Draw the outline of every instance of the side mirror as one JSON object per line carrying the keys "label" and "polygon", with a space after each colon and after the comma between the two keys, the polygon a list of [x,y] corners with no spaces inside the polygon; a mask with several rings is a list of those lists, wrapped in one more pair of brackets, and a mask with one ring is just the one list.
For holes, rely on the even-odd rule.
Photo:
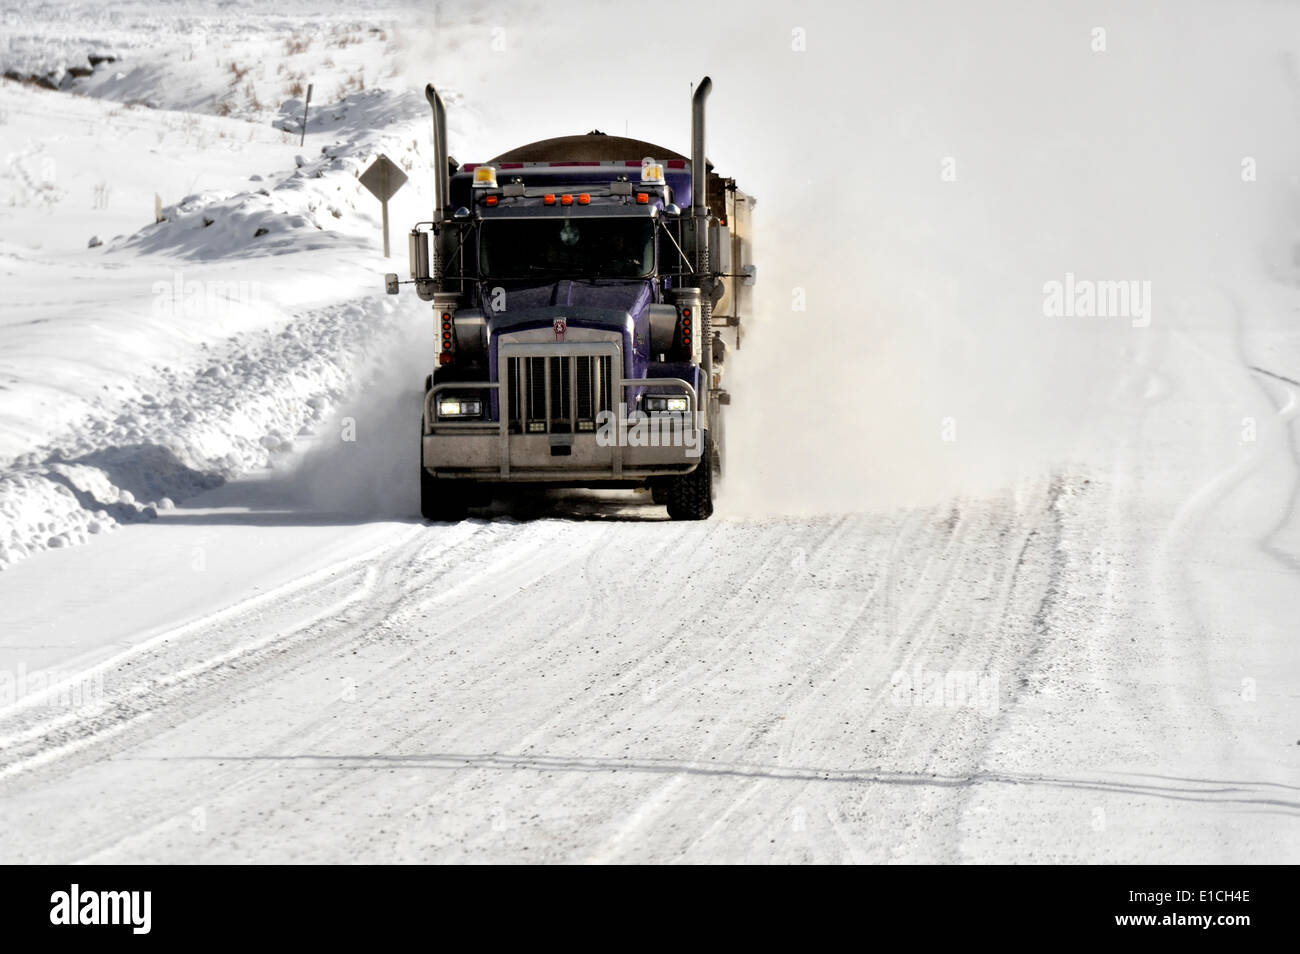
{"label": "side mirror", "polygon": [[399,281],[397,273],[387,273],[385,276],[385,287],[387,294],[399,294]]}
{"label": "side mirror", "polygon": [[673,217],[680,217],[682,209],[675,203],[669,203],[663,207],[663,214]]}

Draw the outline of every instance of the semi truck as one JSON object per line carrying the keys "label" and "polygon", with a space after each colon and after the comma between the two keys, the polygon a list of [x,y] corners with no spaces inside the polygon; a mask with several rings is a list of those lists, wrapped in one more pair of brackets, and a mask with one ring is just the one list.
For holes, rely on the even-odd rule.
{"label": "semi truck", "polygon": [[724,373],[729,348],[739,349],[756,270],[751,258],[750,222],[754,199],[713,169],[705,154],[705,105],[713,84],[707,76],[692,91],[690,156],[648,142],[595,132],[531,142],[482,163],[459,164],[448,152],[446,104],[431,83],[425,90],[433,115],[433,207],[431,219],[409,230],[410,280],[385,275],[389,294],[408,284],[432,306],[437,338],[420,411],[420,510],[428,521],[458,520],[521,483],[542,487],[640,488],[675,520],[701,520],[712,516],[716,486],[725,471],[724,413],[730,403]]}

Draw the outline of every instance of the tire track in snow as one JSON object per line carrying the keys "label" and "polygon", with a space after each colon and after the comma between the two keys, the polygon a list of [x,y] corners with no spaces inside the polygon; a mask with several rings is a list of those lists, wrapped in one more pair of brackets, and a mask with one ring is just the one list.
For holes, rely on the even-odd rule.
{"label": "tire track in snow", "polygon": [[[891,672],[911,672],[917,661],[939,652],[944,671],[1017,671],[1018,663],[989,640],[1015,605],[1016,586],[1028,541],[1042,531],[1034,503],[1041,504],[1041,487],[1031,491],[1029,511],[1009,514],[972,502],[962,507],[962,518],[953,525],[943,548],[926,547],[926,552],[942,554],[922,565],[911,588],[911,604],[920,606],[896,633],[888,671],[874,674],[887,680],[864,706],[852,688],[873,675],[861,655],[848,657],[845,662],[867,670],[857,679],[837,678],[838,694],[830,694],[809,714],[853,712],[858,726],[877,726],[890,743],[873,757],[878,765],[907,766],[920,778],[929,773],[936,754],[959,758],[961,769],[945,763],[936,774],[952,775],[955,770],[974,775],[978,766],[969,732],[954,726],[966,717],[966,711],[900,704],[891,691]],[[834,804],[825,805],[814,782],[788,792],[782,814],[807,826],[812,813],[808,807],[819,808],[826,827],[849,860],[862,860],[865,847],[871,860],[885,860],[905,850],[909,858],[937,861],[949,858],[957,846],[947,833],[933,831],[936,817],[956,814],[951,795],[922,786],[903,795],[906,811],[893,804],[884,816],[905,821],[890,832],[887,845],[861,837],[863,830],[880,831],[872,820],[882,815],[881,806],[901,797],[890,772],[879,771],[849,792],[834,791]],[[1002,559],[990,558],[978,548],[1002,527],[1019,528],[1018,536],[998,545]],[[977,607],[982,611],[967,626],[941,637],[937,623]],[[984,558],[984,578],[974,587],[960,580],[966,567],[978,557]],[[989,736],[995,729],[992,719],[976,722],[977,738]],[[929,577],[936,561],[946,566],[936,579]],[[993,598],[972,596],[997,584]],[[828,735],[832,727],[826,725],[812,735]],[[923,528],[931,531],[937,521],[927,518]],[[980,517],[983,525],[972,528],[971,518]],[[825,851],[827,840],[817,839],[820,853]],[[858,833],[857,838],[844,839],[846,830]],[[788,749],[783,763],[796,761]],[[950,803],[935,805],[941,795]]]}

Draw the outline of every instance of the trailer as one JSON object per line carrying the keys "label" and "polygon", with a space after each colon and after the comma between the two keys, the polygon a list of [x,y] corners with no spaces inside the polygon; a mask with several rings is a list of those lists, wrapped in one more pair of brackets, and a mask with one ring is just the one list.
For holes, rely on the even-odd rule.
{"label": "trailer", "polygon": [[448,156],[445,103],[431,84],[425,89],[433,114],[433,216],[409,232],[410,280],[386,275],[389,294],[410,283],[421,299],[432,303],[437,339],[433,368],[425,383],[420,439],[421,512],[427,520],[457,520],[516,485],[647,488],[673,519],[706,519],[712,514],[715,489],[725,470],[726,355],[742,343],[742,317],[748,314],[756,270],[751,258],[751,197],[715,171],[705,156],[705,104],[713,84],[706,76],[693,92],[690,157],[644,141],[592,132],[529,143],[482,163],[459,164]]}

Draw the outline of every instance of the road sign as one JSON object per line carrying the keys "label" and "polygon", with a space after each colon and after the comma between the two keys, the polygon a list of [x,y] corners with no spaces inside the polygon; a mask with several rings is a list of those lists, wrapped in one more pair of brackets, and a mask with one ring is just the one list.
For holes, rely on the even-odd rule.
{"label": "road sign", "polygon": [[368,168],[360,176],[361,183],[382,202],[385,202],[401,188],[407,180],[406,174],[385,155],[380,154]]}
{"label": "road sign", "polygon": [[361,184],[381,201],[384,250],[385,257],[390,257],[388,214],[388,201],[407,181],[407,175],[384,154],[380,154],[368,168],[359,176]]}

